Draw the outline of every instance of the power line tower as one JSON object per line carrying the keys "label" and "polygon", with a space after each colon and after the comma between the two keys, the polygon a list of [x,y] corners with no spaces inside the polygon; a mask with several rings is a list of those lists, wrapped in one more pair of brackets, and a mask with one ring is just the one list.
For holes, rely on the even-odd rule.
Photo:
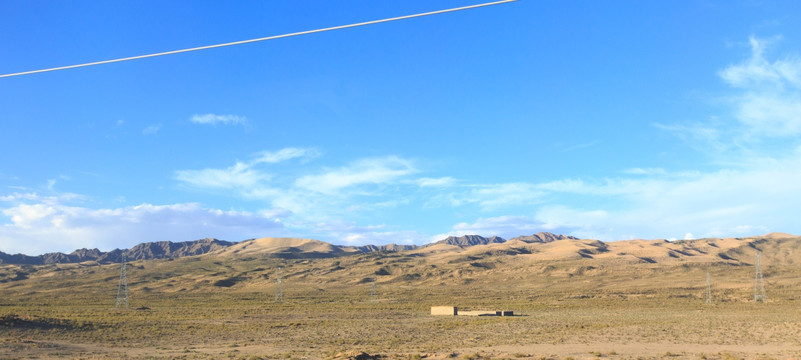
{"label": "power line tower", "polygon": [[370,301],[371,303],[375,303],[376,301],[376,278],[373,278],[372,282],[371,283],[371,295]]}
{"label": "power line tower", "polygon": [[761,264],[760,259],[762,254],[757,252],[755,262],[755,272],[754,295],[754,302],[762,301],[764,304],[766,301],[766,297],[765,293],[763,275],[761,269]]}
{"label": "power line tower", "polygon": [[706,275],[706,303],[709,304],[711,303],[711,287],[710,274],[707,270]]}
{"label": "power line tower", "polygon": [[279,303],[283,303],[283,293],[282,284],[283,282],[281,274],[281,267],[279,267],[277,273],[276,284],[275,301]]}
{"label": "power line tower", "polygon": [[127,278],[127,272],[126,268],[127,258],[126,254],[123,250],[121,257],[121,267],[118,288],[116,303],[115,307],[118,308],[122,307],[129,308],[129,294]]}

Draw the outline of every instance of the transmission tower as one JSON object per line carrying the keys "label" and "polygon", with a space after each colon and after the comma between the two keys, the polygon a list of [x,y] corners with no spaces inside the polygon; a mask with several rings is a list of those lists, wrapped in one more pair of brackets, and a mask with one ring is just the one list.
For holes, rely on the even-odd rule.
{"label": "transmission tower", "polygon": [[706,303],[709,304],[711,303],[711,287],[710,274],[707,270],[706,275]]}
{"label": "transmission tower", "polygon": [[126,253],[123,250],[121,258],[121,266],[117,297],[115,307],[118,308],[122,307],[129,308],[129,296],[126,265],[127,261]]}
{"label": "transmission tower", "polygon": [[276,283],[275,301],[279,303],[283,303],[283,292],[282,285],[283,281],[281,275],[281,267],[279,267],[277,273]]}
{"label": "transmission tower", "polygon": [[755,263],[755,272],[754,295],[754,302],[762,301],[764,304],[766,301],[766,297],[765,293],[763,275],[761,269],[761,262],[760,264],[761,253],[757,253]]}
{"label": "transmission tower", "polygon": [[375,303],[376,301],[376,278],[373,278],[373,280],[371,283],[371,303]]}

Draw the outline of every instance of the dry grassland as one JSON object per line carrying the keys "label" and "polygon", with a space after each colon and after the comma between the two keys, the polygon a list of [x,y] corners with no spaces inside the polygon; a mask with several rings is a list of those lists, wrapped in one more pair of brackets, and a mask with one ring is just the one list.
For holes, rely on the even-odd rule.
{"label": "dry grassland", "polygon": [[[753,267],[727,264],[636,264],[598,263],[580,259],[530,262],[521,256],[442,261],[408,255],[373,254],[330,259],[288,260],[254,257],[223,260],[209,256],[132,263],[129,267],[131,309],[114,309],[119,265],[0,266],[0,358],[51,358],[308,359],[349,358],[416,359],[421,358],[504,359],[801,359],[801,271],[793,266],[765,267],[768,304],[753,304]],[[468,309],[509,309],[522,317],[433,317],[428,314],[431,305],[453,305]],[[285,302],[277,303],[274,298],[276,269],[283,266]],[[713,277],[713,304],[705,304],[705,275],[708,268]],[[370,296],[372,278],[377,280],[375,302]]]}

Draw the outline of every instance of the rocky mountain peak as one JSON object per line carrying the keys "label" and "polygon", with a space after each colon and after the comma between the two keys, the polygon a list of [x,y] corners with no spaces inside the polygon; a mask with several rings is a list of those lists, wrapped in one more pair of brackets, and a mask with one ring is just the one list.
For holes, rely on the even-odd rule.
{"label": "rocky mountain peak", "polygon": [[458,237],[450,236],[445,239],[438,241],[432,244],[444,244],[453,245],[461,247],[466,247],[478,245],[484,245],[494,243],[502,243],[506,241],[506,240],[498,236],[494,236],[487,238],[477,235],[465,235]]}
{"label": "rocky mountain peak", "polygon": [[577,238],[572,236],[568,236],[559,234],[555,234],[548,232],[541,232],[532,235],[520,236],[516,237],[509,240],[517,240],[528,243],[547,243],[560,240],[580,240]]}

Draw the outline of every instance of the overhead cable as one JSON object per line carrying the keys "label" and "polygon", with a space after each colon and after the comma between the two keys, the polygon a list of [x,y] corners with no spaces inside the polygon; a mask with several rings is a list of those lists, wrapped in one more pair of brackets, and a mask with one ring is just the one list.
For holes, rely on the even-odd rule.
{"label": "overhead cable", "polygon": [[73,65],[50,68],[6,74],[0,75],[0,78],[24,75],[83,67],[119,62],[162,56],[216,48],[257,42],[323,32],[343,29],[408,19],[439,14],[464,10],[495,5],[517,1],[518,0],[503,0],[491,2],[428,12],[396,17],[351,24],[284,34],[252,39],[219,44],[156,53],[101,61]]}

